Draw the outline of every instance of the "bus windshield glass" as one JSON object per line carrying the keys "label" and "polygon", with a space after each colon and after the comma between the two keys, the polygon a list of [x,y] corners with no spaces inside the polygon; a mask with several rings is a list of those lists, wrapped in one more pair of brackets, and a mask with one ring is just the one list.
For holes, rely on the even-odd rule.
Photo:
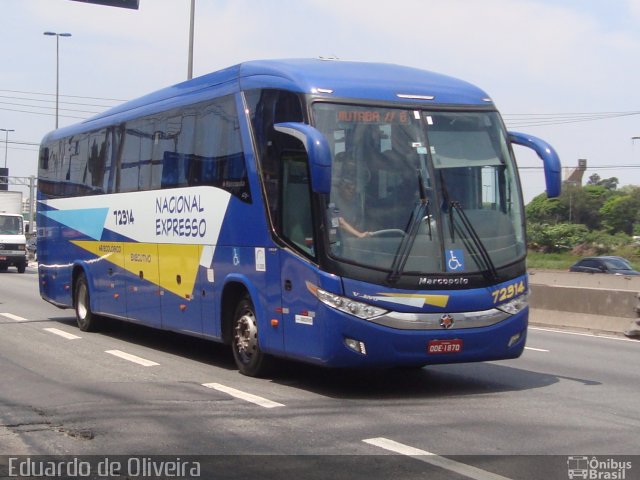
{"label": "bus windshield glass", "polygon": [[509,149],[505,130],[497,111],[430,111],[319,103],[313,106],[315,124],[327,137],[333,153],[332,182],[326,214],[330,255],[342,261],[383,270],[417,274],[444,272],[455,273],[492,272],[525,257],[525,248],[522,204],[515,164]]}
{"label": "bus windshield glass", "polygon": [[0,235],[15,235],[23,233],[22,220],[20,217],[14,216],[10,216],[0,215]]}

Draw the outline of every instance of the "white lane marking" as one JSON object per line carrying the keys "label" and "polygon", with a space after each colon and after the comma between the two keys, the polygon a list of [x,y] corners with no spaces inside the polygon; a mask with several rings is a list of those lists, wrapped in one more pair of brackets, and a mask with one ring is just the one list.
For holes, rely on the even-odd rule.
{"label": "white lane marking", "polygon": [[216,383],[201,384],[205,387],[217,390],[221,392],[226,393],[236,398],[244,400],[266,408],[273,408],[286,406],[283,404],[279,403],[248,393]]}
{"label": "white lane marking", "polygon": [[160,365],[157,363],[149,360],[130,354],[123,352],[119,350],[108,350],[104,352],[115,356],[132,362],[146,367],[155,366]]}
{"label": "white lane marking", "polygon": [[575,332],[563,330],[547,328],[537,327],[533,327],[529,326],[530,331],[531,330],[545,331],[549,332],[565,334],[570,335],[583,336],[601,339],[606,339],[611,340],[631,342],[638,342],[637,339],[618,337],[611,336],[605,335],[600,335],[587,333]]}
{"label": "white lane marking", "polygon": [[525,347],[526,350],[528,350],[540,352],[549,352],[549,350],[537,348],[531,347]]}
{"label": "white lane marking", "polygon": [[64,338],[70,340],[81,339],[81,337],[64,331],[56,328],[44,328],[44,330]]}
{"label": "white lane marking", "polygon": [[19,322],[28,321],[28,319],[9,313],[0,313],[0,315],[12,320]]}
{"label": "white lane marking", "polygon": [[403,455],[409,456],[423,462],[445,469],[476,480],[510,480],[509,478],[499,475],[462,463],[443,457],[434,454],[427,451],[414,448],[385,438],[379,437],[377,438],[365,439],[363,442]]}

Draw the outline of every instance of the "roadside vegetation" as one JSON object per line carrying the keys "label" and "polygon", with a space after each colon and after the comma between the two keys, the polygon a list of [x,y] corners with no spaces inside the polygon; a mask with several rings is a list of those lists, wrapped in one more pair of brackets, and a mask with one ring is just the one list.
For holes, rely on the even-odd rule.
{"label": "roadside vegetation", "polygon": [[640,267],[640,187],[628,186],[618,189],[618,178],[601,179],[598,174],[593,174],[584,187],[564,183],[561,195],[557,198],[549,199],[544,193],[534,198],[526,207],[529,256],[528,268],[537,268],[566,269],[581,257],[593,255],[617,255],[627,258],[635,268]]}

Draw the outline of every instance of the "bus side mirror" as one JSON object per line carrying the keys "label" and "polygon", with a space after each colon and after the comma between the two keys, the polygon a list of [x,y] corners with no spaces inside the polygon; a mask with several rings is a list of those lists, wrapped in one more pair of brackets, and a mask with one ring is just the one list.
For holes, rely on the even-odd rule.
{"label": "bus side mirror", "polygon": [[508,132],[510,141],[514,143],[534,150],[538,156],[542,159],[544,166],[546,189],[548,198],[554,198],[560,196],[561,186],[561,164],[558,156],[555,150],[548,143],[541,139],[530,135],[516,132]]}
{"label": "bus side mirror", "polygon": [[306,149],[309,161],[309,167],[311,175],[311,187],[314,192],[329,194],[331,185],[331,154],[328,142],[322,133],[314,127],[302,123],[287,122],[274,125],[275,130],[282,133],[293,136],[302,142]]}

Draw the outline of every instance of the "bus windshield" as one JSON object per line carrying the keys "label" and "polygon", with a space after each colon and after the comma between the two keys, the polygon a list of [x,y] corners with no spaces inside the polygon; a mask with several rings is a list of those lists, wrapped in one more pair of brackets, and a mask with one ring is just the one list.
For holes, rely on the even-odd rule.
{"label": "bus windshield", "polygon": [[14,216],[8,216],[0,215],[0,234],[5,235],[15,235],[23,233],[22,220],[20,217]]}
{"label": "bus windshield", "polygon": [[315,125],[326,135],[333,153],[332,182],[327,211],[329,252],[336,259],[378,269],[417,274],[444,272],[454,273],[489,272],[524,258],[525,250],[522,204],[515,164],[508,147],[506,134],[497,111],[466,112],[414,110],[320,103],[313,106]]}

